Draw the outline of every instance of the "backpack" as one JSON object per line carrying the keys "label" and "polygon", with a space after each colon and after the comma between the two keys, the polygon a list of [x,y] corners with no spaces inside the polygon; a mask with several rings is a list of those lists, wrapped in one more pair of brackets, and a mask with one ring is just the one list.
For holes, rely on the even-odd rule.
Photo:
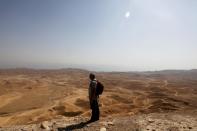
{"label": "backpack", "polygon": [[102,94],[104,89],[104,86],[101,82],[97,81],[96,92],[96,96],[98,96]]}

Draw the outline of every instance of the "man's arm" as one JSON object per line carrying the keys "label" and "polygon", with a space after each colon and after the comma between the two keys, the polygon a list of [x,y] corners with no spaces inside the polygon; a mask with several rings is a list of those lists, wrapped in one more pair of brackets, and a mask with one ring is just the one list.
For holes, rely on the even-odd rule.
{"label": "man's arm", "polygon": [[90,101],[92,104],[93,98],[95,98],[96,92],[96,82],[92,82],[91,85],[91,92]]}

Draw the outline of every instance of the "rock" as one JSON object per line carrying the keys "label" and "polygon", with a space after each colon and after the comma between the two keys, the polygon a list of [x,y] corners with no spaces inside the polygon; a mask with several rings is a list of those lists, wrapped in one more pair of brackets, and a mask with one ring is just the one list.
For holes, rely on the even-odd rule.
{"label": "rock", "polygon": [[108,127],[108,123],[106,122],[100,122],[102,125],[106,127],[107,125]]}
{"label": "rock", "polygon": [[114,124],[113,122],[108,122],[107,124],[111,126],[115,125]]}
{"label": "rock", "polygon": [[150,119],[148,121],[149,123],[153,123],[155,121]]}
{"label": "rock", "polygon": [[48,130],[50,130],[49,123],[47,121],[43,121],[45,122],[42,122],[40,127],[43,129]]}
{"label": "rock", "polygon": [[102,125],[106,127],[107,126],[113,126],[115,124],[112,122],[100,122]]}
{"label": "rock", "polygon": [[53,112],[55,110],[51,109],[48,109],[48,111]]}
{"label": "rock", "polygon": [[129,115],[134,115],[136,113],[132,112],[129,112]]}
{"label": "rock", "polygon": [[106,131],[106,129],[107,128],[104,127],[100,128],[100,131]]}

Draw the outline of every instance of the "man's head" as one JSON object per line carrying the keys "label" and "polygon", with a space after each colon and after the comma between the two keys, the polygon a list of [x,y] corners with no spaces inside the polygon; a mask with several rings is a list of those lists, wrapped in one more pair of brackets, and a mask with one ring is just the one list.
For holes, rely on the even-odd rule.
{"label": "man's head", "polygon": [[95,79],[95,75],[92,73],[91,72],[89,76],[90,80],[94,80]]}

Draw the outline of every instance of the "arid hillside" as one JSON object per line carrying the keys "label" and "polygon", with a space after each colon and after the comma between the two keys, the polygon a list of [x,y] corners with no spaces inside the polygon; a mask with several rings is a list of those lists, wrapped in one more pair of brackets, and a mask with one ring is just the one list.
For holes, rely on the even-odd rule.
{"label": "arid hillside", "polygon": [[[0,126],[3,127],[14,125],[29,124],[38,123],[42,121],[54,119],[57,116],[63,116],[65,119],[78,116],[86,118],[90,116],[88,97],[88,90],[87,90],[89,81],[88,76],[90,72],[85,70],[75,69],[47,70],[19,69],[0,70]],[[149,72],[95,72],[98,79],[100,81],[106,86],[104,92],[100,98],[101,119],[113,117],[118,117],[131,116],[140,114],[161,113],[172,113],[197,115],[197,70],[182,71],[178,70],[174,71],[170,70],[165,71]]]}

